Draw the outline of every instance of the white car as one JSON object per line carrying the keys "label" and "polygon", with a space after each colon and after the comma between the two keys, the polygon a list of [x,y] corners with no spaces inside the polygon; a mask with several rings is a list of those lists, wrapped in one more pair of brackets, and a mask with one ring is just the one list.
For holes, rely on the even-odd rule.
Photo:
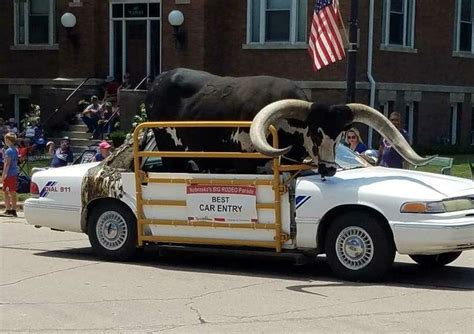
{"label": "white car", "polygon": [[[435,266],[444,265],[453,261],[465,250],[474,249],[474,188],[471,180],[443,175],[413,171],[369,166],[362,158],[340,144],[335,157],[340,168],[335,176],[323,179],[316,173],[311,171],[297,177],[294,182],[294,193],[281,195],[282,233],[287,237],[282,239],[282,252],[325,253],[332,270],[340,277],[351,280],[373,280],[381,278],[393,262],[396,251],[401,254],[409,254],[418,264]],[[98,162],[36,172],[32,178],[32,197],[24,203],[25,216],[29,224],[60,230],[87,233],[95,252],[106,259],[129,259],[137,249],[137,208],[134,172],[120,172],[119,186],[98,198],[89,198],[84,195],[91,183],[86,184],[87,174],[102,167]],[[246,245],[244,240],[252,241],[258,238],[272,242],[276,236],[256,228],[245,233],[237,228],[191,227],[185,226],[164,226],[145,229],[144,233],[153,236],[158,243],[167,244],[173,243],[202,244],[208,240],[210,245],[219,245],[215,240],[240,240],[228,245]],[[164,215],[169,219],[186,219],[186,207],[178,207],[186,202],[186,191],[171,183],[170,185],[150,185],[142,194],[163,198],[178,198],[166,208],[144,210],[144,215],[156,219]],[[150,158],[142,167],[151,175],[173,178],[173,174],[159,172],[160,159]],[[178,174],[188,178],[215,177],[209,174]],[[248,179],[249,175],[225,175],[226,178]],[[266,193],[260,190],[260,196],[272,197],[274,192]],[[98,175],[92,183],[100,183],[103,176]],[[260,222],[265,220],[263,213],[258,209]]]}

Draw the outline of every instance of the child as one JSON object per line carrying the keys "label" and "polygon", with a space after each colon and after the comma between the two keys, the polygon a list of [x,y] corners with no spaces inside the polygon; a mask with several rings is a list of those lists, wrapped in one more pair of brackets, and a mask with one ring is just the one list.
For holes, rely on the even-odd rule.
{"label": "child", "polygon": [[15,145],[17,137],[14,133],[10,132],[4,136],[5,144],[9,147],[5,150],[4,163],[2,177],[3,187],[5,202],[6,212],[5,210],[4,214],[13,216],[17,218],[16,207],[17,197],[16,193],[17,187],[18,165],[18,153]]}

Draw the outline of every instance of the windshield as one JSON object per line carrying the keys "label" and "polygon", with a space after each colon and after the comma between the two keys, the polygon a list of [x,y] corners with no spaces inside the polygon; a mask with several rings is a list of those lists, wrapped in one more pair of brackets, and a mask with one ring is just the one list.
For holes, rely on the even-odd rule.
{"label": "windshield", "polygon": [[[335,160],[340,169],[344,170],[358,168],[367,167],[371,166],[367,161],[360,157],[358,153],[353,152],[351,149],[340,143],[336,148],[336,158]],[[142,168],[147,171],[159,171],[163,167],[161,157],[149,157],[144,159],[142,163]],[[153,150],[156,148],[156,144],[154,138],[151,142],[147,143],[145,150]]]}
{"label": "windshield", "polygon": [[371,166],[367,162],[356,153],[349,148],[342,144],[338,144],[336,151],[336,162],[340,168],[345,169],[349,169],[365,167]]}

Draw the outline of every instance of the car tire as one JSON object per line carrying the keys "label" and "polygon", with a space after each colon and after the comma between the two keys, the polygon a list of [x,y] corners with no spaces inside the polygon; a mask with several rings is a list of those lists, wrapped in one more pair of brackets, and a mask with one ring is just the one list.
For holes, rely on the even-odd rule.
{"label": "car tire", "polygon": [[135,255],[137,250],[136,245],[137,238],[136,217],[126,206],[113,202],[108,202],[95,207],[89,216],[88,223],[88,236],[94,252],[100,257],[107,260],[116,261],[123,261],[131,259]]}
{"label": "car tire", "polygon": [[450,263],[456,260],[460,256],[462,252],[458,251],[459,252],[451,252],[433,255],[409,255],[410,258],[420,265],[426,267],[434,268],[441,267]]}
{"label": "car tire", "polygon": [[366,281],[368,282],[380,280],[393,263],[395,255],[395,248],[393,240],[389,232],[382,221],[374,216],[364,212],[350,212],[336,217],[330,224],[327,231],[325,239],[325,249],[327,260],[333,272],[339,277],[346,280],[355,281]]}

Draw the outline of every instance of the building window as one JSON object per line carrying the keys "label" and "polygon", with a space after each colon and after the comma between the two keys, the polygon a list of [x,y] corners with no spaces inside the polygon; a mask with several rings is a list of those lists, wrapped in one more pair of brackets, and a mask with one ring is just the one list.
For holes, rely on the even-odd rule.
{"label": "building window", "polygon": [[412,48],[414,47],[415,15],[416,0],[385,0],[383,3],[383,25],[382,44],[387,45],[391,45]]}
{"label": "building window", "polygon": [[474,145],[474,100],[471,109],[471,132],[470,130],[471,138],[471,145]]}
{"label": "building window", "polygon": [[381,104],[380,105],[379,111],[386,117],[388,118],[389,116],[394,110],[395,101],[386,101],[385,103]]}
{"label": "building window", "polygon": [[417,131],[418,109],[418,102],[409,102],[406,104],[405,113],[405,119],[404,121],[405,125],[405,129],[407,130],[409,138],[408,142],[412,145],[417,143]]}
{"label": "building window", "polygon": [[471,107],[471,145],[474,145],[474,102],[473,100]]}
{"label": "building window", "polygon": [[15,36],[15,45],[51,45],[56,42],[55,5],[55,0],[14,0]]}
{"label": "building window", "polygon": [[454,47],[455,51],[463,52],[467,52],[474,53],[474,0],[457,0],[456,4],[455,37],[454,39],[455,43]]}
{"label": "building window", "polygon": [[462,103],[455,103],[451,105],[450,118],[450,143],[453,145],[457,144],[458,140],[459,140],[461,127],[460,126],[461,117],[462,109]]}
{"label": "building window", "polygon": [[268,43],[306,43],[307,35],[307,0],[248,0],[248,17],[247,21],[248,29],[248,43],[257,43],[261,44]]}
{"label": "building window", "polygon": [[[381,138],[380,134],[376,132],[374,135],[373,128],[369,127],[367,143],[368,143],[370,147],[374,147],[378,148],[380,146]],[[384,103],[380,103],[379,106],[379,112],[383,114],[386,118],[389,118],[390,113],[394,112],[395,101],[385,101]]]}

